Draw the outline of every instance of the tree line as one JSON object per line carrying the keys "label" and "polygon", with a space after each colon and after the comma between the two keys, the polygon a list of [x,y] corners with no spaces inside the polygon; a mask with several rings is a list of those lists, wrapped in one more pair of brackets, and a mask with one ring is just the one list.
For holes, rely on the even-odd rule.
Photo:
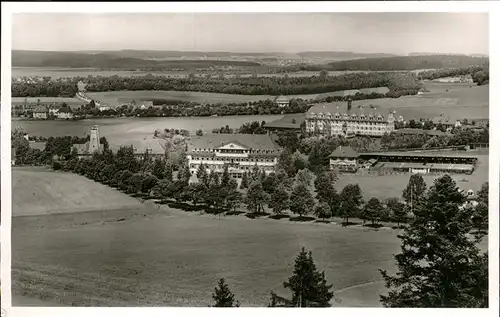
{"label": "tree line", "polygon": [[55,80],[51,79],[33,82],[20,82],[16,81],[12,83],[12,97],[36,97],[40,96],[53,97],[74,97],[78,91],[77,84],[80,80],[87,84],[86,90],[90,92],[121,91],[136,91],[140,90],[155,91],[165,90],[182,91],[191,91],[249,95],[287,95],[314,94],[345,90],[381,87],[387,87],[392,91],[413,91],[422,87],[413,73],[378,72],[376,73],[352,73],[335,76],[290,77],[286,75],[282,77],[221,78],[214,78],[190,76],[186,78],[171,78],[167,76],[155,76],[151,75],[132,77],[125,77],[113,76],[109,77],[97,76],[62,78]]}
{"label": "tree line", "polygon": [[478,65],[482,65],[490,60],[484,57],[477,57],[454,55],[431,55],[429,56],[401,56],[381,58],[371,58],[334,62],[329,64],[328,70],[343,71],[355,70],[374,71],[394,71],[428,69],[438,69],[461,68]]}
{"label": "tree line", "polygon": [[[483,65],[475,65],[461,68],[443,69],[438,69],[422,71],[418,73],[418,78],[421,80],[432,80],[440,78],[453,77],[463,76],[470,75],[473,79],[474,82],[478,83],[478,85],[482,85],[484,83],[474,79],[474,75],[477,73],[482,72],[486,74],[489,73],[489,63],[487,63]],[[477,74],[476,77],[477,80]]]}

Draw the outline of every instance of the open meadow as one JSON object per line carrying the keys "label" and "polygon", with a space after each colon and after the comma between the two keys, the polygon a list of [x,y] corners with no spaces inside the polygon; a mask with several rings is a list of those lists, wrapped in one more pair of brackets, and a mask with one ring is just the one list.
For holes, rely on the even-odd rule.
{"label": "open meadow", "polygon": [[[271,289],[284,296],[290,295],[281,285],[292,272],[294,258],[302,246],[311,249],[319,270],[325,270],[327,280],[334,285],[336,297],[332,302],[333,306],[380,307],[378,295],[386,292],[378,268],[394,271],[392,255],[398,252],[400,243],[396,236],[398,231],[387,228],[376,230],[358,227],[342,228],[336,224],[302,223],[269,219],[250,219],[238,216],[217,217],[179,211],[165,206],[157,207],[150,203],[134,206],[129,197],[117,191],[113,197],[108,191],[115,190],[73,174],[13,168],[12,278],[13,305],[112,306],[208,306],[211,302],[211,295],[218,278],[224,277],[243,306],[267,306]],[[60,199],[62,195],[70,195],[79,187],[89,197],[97,197],[93,201],[87,200],[77,207],[68,200]],[[74,213],[46,215],[46,211],[39,204]],[[84,209],[91,210],[98,202],[108,210],[88,212],[76,212]],[[60,185],[44,187],[47,178],[55,178]],[[39,201],[34,200],[24,201],[30,195],[44,198]],[[129,206],[121,210],[112,208],[112,204]],[[109,196],[109,202],[102,199],[102,195]],[[481,247],[486,248],[486,240]]]}
{"label": "open meadow", "polygon": [[12,188],[16,189],[15,193],[12,198],[12,203],[15,208],[14,215],[19,216],[52,214],[57,213],[68,213],[82,211],[88,211],[110,209],[135,208],[141,205],[139,201],[131,197],[125,196],[113,189],[99,184],[84,177],[76,177],[73,174],[61,172],[54,172],[46,168],[24,168],[15,168],[12,174]]}

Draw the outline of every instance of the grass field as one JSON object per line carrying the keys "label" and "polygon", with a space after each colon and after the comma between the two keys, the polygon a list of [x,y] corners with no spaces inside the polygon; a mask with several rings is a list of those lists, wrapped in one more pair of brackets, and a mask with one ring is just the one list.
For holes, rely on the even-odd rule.
{"label": "grass field", "polygon": [[405,96],[398,98],[390,98],[367,100],[353,101],[353,109],[357,106],[364,106],[373,105],[377,111],[384,113],[391,111],[396,111],[396,116],[403,116],[405,120],[436,117],[442,115],[451,119],[485,119],[489,118],[489,85],[477,86],[466,84],[456,84],[426,83],[425,85],[429,91],[421,95],[411,96]]}
{"label": "grass field", "polygon": [[[315,223],[294,223],[286,220],[258,219],[252,220],[245,217],[229,216],[219,219],[212,216],[178,211],[164,206],[158,209],[145,205],[134,208],[23,217],[14,217],[12,227],[12,279],[13,305],[39,306],[44,305],[81,306],[205,306],[211,303],[211,294],[218,278],[224,277],[243,306],[264,306],[268,303],[269,291],[273,290],[282,295],[289,295],[282,285],[293,269],[293,260],[302,246],[311,249],[319,270],[325,270],[327,280],[332,283],[337,294],[332,306],[380,307],[378,295],[385,292],[378,268],[394,271],[392,254],[399,252],[399,241],[394,230],[385,228],[378,230],[356,227],[342,228],[336,225]],[[31,200],[27,203],[20,198],[27,196],[25,188],[41,182],[40,177],[53,177],[66,186],[52,186],[42,190],[45,196],[41,201],[58,198],[70,185],[59,177],[62,173],[23,169],[13,169],[13,179],[25,178],[26,182],[21,188],[19,182],[13,186],[13,212],[15,216],[22,214],[44,214],[37,201]],[[90,181],[86,186],[79,186],[91,197],[99,197],[105,187]],[[113,197],[107,192],[110,202],[131,206],[127,196],[118,193]],[[77,211],[69,200],[57,202],[59,208]],[[68,173],[75,185],[85,178]],[[100,199],[102,205],[109,203]]]}
{"label": "grass field", "polygon": [[14,168],[12,175],[12,182],[13,198],[12,196],[13,215],[18,216],[60,213],[68,213],[80,211],[86,211],[137,207],[141,205],[137,200],[127,196],[111,188],[105,186],[83,177],[68,173],[60,172],[53,172],[43,168]]}
{"label": "grass field", "polygon": [[130,102],[130,100],[151,100],[155,99],[180,100],[188,102],[211,103],[229,103],[246,102],[262,100],[273,98],[273,96],[265,95],[242,95],[226,94],[202,92],[166,91],[113,91],[111,92],[88,92],[87,95],[92,98],[111,105],[114,106],[118,105],[122,102]]}
{"label": "grass field", "polygon": [[[335,186],[339,192],[345,186],[349,184],[359,184],[362,190],[364,198],[366,201],[372,197],[376,197],[380,199],[384,199],[394,197],[401,197],[403,189],[407,186],[411,174],[403,173],[401,174],[393,174],[380,176],[376,174],[372,175],[364,175],[344,174],[340,176]],[[470,189],[477,191],[481,189],[482,184],[488,180],[488,174],[489,156],[483,152],[476,154],[473,152],[468,155],[478,155],[478,163],[476,169],[472,175],[450,174],[457,184],[458,187],[466,191]],[[434,180],[443,174],[430,175],[422,175],[428,187],[432,186]]]}
{"label": "grass field", "polygon": [[377,268],[392,268],[392,254],[398,251],[399,243],[395,232],[387,230],[372,231],[355,228],[342,228],[319,224],[300,224],[274,220],[250,220],[243,217],[227,217],[220,220],[209,216],[164,211],[162,215],[138,218],[117,223],[93,224],[58,228],[54,226],[58,219],[52,219],[51,226],[40,228],[13,228],[12,244],[14,301],[19,297],[20,303],[13,302],[14,306],[22,304],[22,297],[34,297],[63,305],[94,306],[205,306],[211,303],[211,293],[218,278],[225,277],[243,306],[265,306],[268,301],[269,290],[274,290],[283,295],[289,295],[282,288],[282,283],[291,273],[295,256],[302,246],[312,250],[318,267],[326,272],[327,278],[339,292],[334,306],[378,306],[378,293],[384,291]]}
{"label": "grass field", "polygon": [[83,105],[88,103],[77,98],[63,97],[26,97],[28,98],[22,97],[12,97],[12,104],[14,105],[23,104],[26,102],[30,104],[33,104],[38,102],[39,100],[40,104],[42,104],[47,105],[55,103],[64,103],[62,102],[74,107]]}

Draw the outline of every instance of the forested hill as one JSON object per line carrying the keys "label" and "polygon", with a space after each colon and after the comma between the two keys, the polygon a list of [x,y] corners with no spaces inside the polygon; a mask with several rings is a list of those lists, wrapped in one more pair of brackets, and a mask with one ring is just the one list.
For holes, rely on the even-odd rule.
{"label": "forested hill", "polygon": [[117,56],[112,53],[69,52],[54,52],[32,51],[18,51],[14,50],[12,53],[12,67],[59,67],[82,68],[122,69],[160,69],[177,68],[182,69],[201,68],[213,66],[224,66],[251,67],[260,66],[260,64],[255,62],[245,61],[209,60],[155,60],[130,57]]}
{"label": "forested hill", "polygon": [[328,70],[337,71],[355,70],[366,71],[389,71],[406,70],[431,69],[465,68],[470,66],[481,65],[489,62],[489,58],[485,57],[475,57],[460,55],[434,55],[432,56],[405,56],[378,58],[372,58],[349,60],[345,61],[333,62],[328,64]]}
{"label": "forested hill", "polygon": [[296,54],[305,58],[318,58],[336,60],[336,59],[341,60],[346,60],[361,58],[376,58],[389,57],[393,57],[397,56],[396,54],[378,53],[359,53],[347,51],[309,51],[305,52],[300,52]]}

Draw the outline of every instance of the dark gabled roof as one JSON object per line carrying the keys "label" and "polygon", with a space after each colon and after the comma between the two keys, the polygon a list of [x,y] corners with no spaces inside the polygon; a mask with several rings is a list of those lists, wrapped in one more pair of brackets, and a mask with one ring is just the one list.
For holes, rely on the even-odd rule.
{"label": "dark gabled roof", "polygon": [[40,105],[36,107],[33,111],[33,112],[37,113],[41,113],[48,112],[48,111],[47,107],[43,105]]}
{"label": "dark gabled roof", "polygon": [[282,95],[278,97],[274,100],[277,102],[281,102],[279,101],[284,102],[288,102],[289,100],[288,98]]}
{"label": "dark gabled roof", "polygon": [[330,157],[335,158],[355,158],[359,157],[358,153],[349,146],[339,146],[330,156]]}
{"label": "dark gabled roof", "polygon": [[59,113],[73,113],[72,109],[71,108],[66,106],[67,107],[63,107],[59,108]]}
{"label": "dark gabled roof", "polygon": [[214,149],[226,144],[231,143],[236,143],[250,149],[272,150],[276,150],[278,148],[267,134],[206,134],[206,135],[195,137],[194,136],[188,141],[189,145],[189,149]]}

